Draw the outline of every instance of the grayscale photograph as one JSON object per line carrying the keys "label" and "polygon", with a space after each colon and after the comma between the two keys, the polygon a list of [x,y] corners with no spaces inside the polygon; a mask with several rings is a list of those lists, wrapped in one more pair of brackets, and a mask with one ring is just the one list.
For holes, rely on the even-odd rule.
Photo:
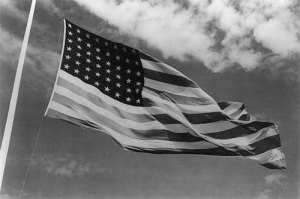
{"label": "grayscale photograph", "polygon": [[0,199],[296,199],[300,197],[300,2],[295,0],[0,0]]}

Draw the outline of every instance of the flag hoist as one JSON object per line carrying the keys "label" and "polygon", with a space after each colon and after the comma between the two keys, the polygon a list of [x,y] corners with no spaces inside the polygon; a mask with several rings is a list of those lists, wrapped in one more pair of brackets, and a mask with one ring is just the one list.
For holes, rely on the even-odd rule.
{"label": "flag hoist", "polygon": [[4,173],[5,166],[7,157],[10,140],[11,136],[14,119],[18,96],[21,78],[27,49],[30,32],[34,13],[36,2],[36,0],[32,0],[29,15],[25,32],[21,50],[17,68],[13,87],[8,113],[3,136],[0,152],[0,190],[2,189],[2,185]]}

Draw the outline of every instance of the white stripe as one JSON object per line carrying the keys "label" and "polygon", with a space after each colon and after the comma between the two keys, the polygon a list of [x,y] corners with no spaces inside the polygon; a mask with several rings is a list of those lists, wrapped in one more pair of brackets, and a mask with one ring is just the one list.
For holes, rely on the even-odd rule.
{"label": "white stripe", "polygon": [[156,108],[162,112],[171,115],[176,119],[186,126],[192,129],[194,130],[192,131],[198,132],[197,135],[206,134],[211,133],[228,130],[237,127],[237,125],[229,121],[222,120],[217,122],[202,124],[192,124],[183,116],[182,111],[182,110],[178,108],[177,104],[171,104],[173,103],[167,104],[162,104],[158,102],[155,102],[156,98],[153,98],[153,95],[147,94],[144,95],[149,99],[152,100],[155,104],[156,105],[150,108]]}
{"label": "white stripe", "polygon": [[285,157],[282,151],[281,152],[281,148],[274,148],[276,149],[272,149],[260,154],[251,156],[247,156],[247,158],[258,161],[259,163],[263,164],[270,163],[274,163],[276,161],[284,161]]}
{"label": "white stripe", "polygon": [[66,32],[66,19],[64,19],[64,29],[63,40],[62,51],[60,59],[60,64],[59,62],[58,70],[57,72],[55,81],[53,90],[52,91],[50,99],[45,112],[44,115],[45,116],[46,116],[49,108],[50,103],[52,100],[57,83],[58,79],[58,78],[60,71],[61,71],[59,66],[61,66],[64,54],[65,48]]}
{"label": "white stripe", "polygon": [[239,102],[235,102],[233,103],[227,107],[223,110],[227,115],[230,115],[235,112],[240,108],[241,108],[243,104]]}
{"label": "white stripe", "polygon": [[[178,76],[183,77],[190,81],[194,83],[198,88],[194,88],[177,86],[172,84],[165,83],[163,84],[166,84],[166,87],[170,87],[170,85],[171,85],[178,89],[174,92],[170,92],[171,93],[180,95],[181,92],[178,92],[178,90],[180,91],[184,90],[188,90],[188,92],[192,92],[190,94],[184,93],[181,94],[184,96],[196,97],[205,98],[203,97],[207,98],[212,99],[209,95],[200,88],[198,86],[195,82],[187,77],[183,74],[177,70],[164,63],[160,62],[154,62],[147,60],[141,59],[142,64],[144,68],[155,71],[164,73]],[[156,86],[157,82],[156,81],[151,79],[145,78],[145,85],[150,87],[152,88],[155,88],[154,87],[150,86],[151,81],[149,81],[147,80],[152,80],[155,87],[156,90],[169,91],[168,89],[160,89],[159,85],[158,87]],[[164,82],[158,82],[158,84],[162,83]],[[146,83],[146,79],[148,82],[149,83]]]}
{"label": "white stripe", "polygon": [[[117,132],[101,123],[98,123],[91,118],[88,117],[83,115],[79,115],[67,107],[66,107],[54,102],[52,102],[49,108],[50,109],[54,110],[68,116],[81,120],[85,120],[94,123],[98,128],[97,130],[103,131],[107,134],[112,136],[124,146],[131,146],[143,148],[148,148],[153,149],[157,148],[164,149],[209,149],[215,148],[217,147],[213,144],[209,143],[205,141],[195,142],[192,143],[188,142],[176,142],[172,141],[156,140],[147,140],[135,139],[124,135]],[[72,121],[70,117],[70,122],[71,120],[73,123],[77,123],[73,121]],[[82,124],[77,124],[80,125]]]}
{"label": "white stripe", "polygon": [[187,97],[208,98],[207,99],[210,101],[214,103],[216,103],[213,98],[212,98],[200,88],[195,88],[179,86],[167,83],[154,80],[148,78],[144,78],[144,85],[151,88],[162,91],[165,91],[170,93]]}
{"label": "white stripe", "polygon": [[[93,113],[98,114],[111,120],[120,123],[118,124],[124,127],[124,128],[128,128],[140,130],[168,130],[165,125],[162,124],[155,120],[154,121],[144,122],[143,123],[134,121],[129,119],[122,118],[118,115],[116,115],[104,108],[98,106],[92,103],[92,102],[81,96],[77,95],[69,90],[65,88],[58,85],[55,91],[57,93],[68,98],[81,105],[87,107],[92,110]],[[182,128],[183,126],[176,125],[177,129],[175,128],[171,128],[173,129],[175,133],[182,133],[183,129],[186,133],[186,128]],[[139,118],[139,115],[135,116]],[[106,106],[105,103],[104,106]]]}
{"label": "white stripe", "polygon": [[261,129],[255,133],[246,136],[234,138],[228,139],[222,139],[222,144],[227,147],[240,146],[245,147],[249,145],[264,139],[278,134],[278,131],[272,127],[268,127]]}
{"label": "white stripe", "polygon": [[178,76],[180,76],[184,77],[189,80],[193,82],[192,80],[187,77],[177,70],[166,64],[161,62],[154,62],[147,60],[141,59],[142,65],[143,67],[147,69],[152,70],[159,72],[170,74]]}
{"label": "white stripe", "polygon": [[[216,112],[220,112],[222,111],[218,105],[219,104],[214,104],[202,105],[204,104],[194,105],[180,104],[176,103],[176,106],[180,108],[184,113],[203,113]],[[152,100],[153,101],[168,105],[174,105],[174,102],[165,100],[160,97],[160,95],[146,88],[144,88],[143,91],[143,96],[148,98]]]}
{"label": "white stripe", "polygon": [[49,105],[49,110],[51,110],[51,109],[63,114],[80,120],[85,120],[86,122],[87,118],[82,114],[80,114],[69,108],[58,103],[54,101],[50,101],[52,102]]}
{"label": "white stripe", "polygon": [[238,120],[241,115],[246,114],[250,114],[246,111],[244,110],[242,111],[237,115],[234,117],[230,116],[233,118]]}
{"label": "white stripe", "polygon": [[230,130],[231,129],[237,127],[237,125],[232,123],[228,121],[218,121],[218,122],[203,124],[192,124],[194,130],[195,128],[196,130],[196,131],[202,134],[208,134],[209,137],[209,133],[216,133],[222,131]]}
{"label": "white stripe", "polygon": [[247,121],[250,122],[254,121],[254,120],[253,116],[252,118],[251,115],[249,115],[249,113],[245,110],[244,109],[241,113],[234,117],[233,118],[240,121],[239,119],[242,115],[247,114],[250,116],[250,119]]}

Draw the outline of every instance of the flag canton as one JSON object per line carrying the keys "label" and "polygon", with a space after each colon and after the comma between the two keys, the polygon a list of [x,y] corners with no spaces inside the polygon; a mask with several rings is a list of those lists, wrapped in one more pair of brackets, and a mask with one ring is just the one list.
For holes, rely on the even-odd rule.
{"label": "flag canton", "polygon": [[139,56],[139,51],[125,45],[108,40],[85,30],[66,20],[65,44],[63,56],[61,64],[61,69],[70,74],[80,79],[84,82],[95,87],[108,96],[123,103],[135,106],[142,106],[142,99],[141,94],[144,83],[144,76],[141,62]]}

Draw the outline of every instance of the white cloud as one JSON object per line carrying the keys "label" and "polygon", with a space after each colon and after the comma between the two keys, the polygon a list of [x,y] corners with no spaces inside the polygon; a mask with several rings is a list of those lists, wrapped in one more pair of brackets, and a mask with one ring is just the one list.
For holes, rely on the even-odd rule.
{"label": "white cloud", "polygon": [[[49,10],[51,10],[51,12],[56,14],[59,15],[61,14],[61,9],[59,8],[55,5],[53,0],[38,0],[37,3],[39,3],[45,8]],[[59,3],[61,3],[60,1]]]}
{"label": "white cloud", "polygon": [[[31,66],[25,69],[28,69],[29,73],[24,73],[23,77],[25,78],[25,81],[31,81],[35,78],[39,79],[43,79],[43,81],[39,82],[41,86],[45,87],[49,86],[50,79],[57,69],[59,57],[59,54],[50,50],[44,48],[38,47],[29,43],[27,50],[25,61],[25,66]],[[20,54],[21,49],[22,41],[21,39],[15,36],[6,30],[0,27],[0,49],[1,53],[0,60],[2,62],[8,63],[12,66],[17,66],[18,60],[16,57],[18,58]],[[43,78],[36,78],[41,77]]]}
{"label": "white cloud", "polygon": [[[290,185],[282,180],[286,178],[286,175],[283,173],[273,173],[268,175],[264,177],[265,182],[264,189],[256,195],[258,196],[253,199],[268,199],[272,198],[271,196],[272,192],[276,189],[276,187],[280,186],[280,187],[284,186],[288,187],[286,186]],[[279,197],[278,195],[277,197]]]}
{"label": "white cloud", "polygon": [[10,7],[12,5],[13,1],[9,0],[3,0],[1,1],[0,2],[0,7]]}
{"label": "white cloud", "polygon": [[260,193],[259,194],[258,196],[253,199],[268,199],[271,197],[269,195],[271,191],[271,189],[266,189]]}
{"label": "white cloud", "polygon": [[[33,80],[29,78],[36,78],[36,76],[43,76],[44,80],[50,80],[49,75],[54,74],[57,69],[59,63],[59,59],[60,55],[54,51],[41,46],[37,46],[33,44],[34,38],[30,37],[26,52],[25,65],[30,65],[29,69],[30,73],[32,73],[35,75],[27,75],[25,80]],[[22,39],[13,34],[8,30],[1,26],[0,27],[0,53],[1,51],[0,61],[3,62],[8,63],[13,66],[17,66],[19,56],[21,51]],[[14,17],[21,21],[25,24],[27,21],[28,16],[28,12],[21,11],[18,7],[18,3],[21,3],[17,0],[4,0],[0,2],[0,11],[5,10],[10,17]],[[54,13],[60,13],[60,10],[57,8],[52,0],[41,0],[37,2],[37,6],[40,5]],[[34,31],[42,32],[45,31],[47,27],[43,24],[39,23],[32,23],[31,33]],[[42,81],[41,86],[49,86],[47,81]],[[21,30],[25,32],[25,28]]]}
{"label": "white cloud", "polygon": [[16,54],[20,52],[21,43],[20,39],[18,39],[11,34],[0,26],[0,49],[1,53],[0,60],[3,61],[7,61],[11,63],[17,63],[17,59],[16,58],[15,60]]}
{"label": "white cloud", "polygon": [[57,176],[66,177],[82,177],[90,174],[94,174],[99,173],[104,171],[105,169],[100,167],[98,164],[88,161],[81,157],[76,156],[67,154],[67,155],[56,156],[50,155],[45,155],[42,157],[37,158],[33,161],[33,165],[36,166],[46,173]]}
{"label": "white cloud", "polygon": [[16,5],[18,1],[16,0],[1,0],[0,3],[0,11],[1,13],[5,11],[9,13],[13,16],[19,19],[22,19],[23,21],[27,20],[28,13],[26,12],[20,12],[20,11],[16,6]]}
{"label": "white cloud", "polygon": [[289,55],[292,51],[300,52],[300,44],[295,31],[294,27],[290,27],[289,28],[290,24],[286,25],[285,22],[282,21],[278,19],[272,19],[270,20],[262,23],[257,26],[254,30],[254,35],[257,41],[262,42],[262,44],[266,47],[270,49],[275,53],[281,55],[285,57]]}
{"label": "white cloud", "polygon": [[265,177],[265,183],[268,184],[284,184],[282,180],[286,177],[283,173],[274,173],[272,174],[271,174]]}
{"label": "white cloud", "polygon": [[231,61],[239,64],[245,68],[245,69],[250,70],[256,67],[260,62],[262,58],[262,53],[258,52],[253,51],[255,50],[249,50],[243,49],[239,46],[234,44],[228,49],[230,49],[228,52],[228,57]]}
{"label": "white cloud", "polygon": [[[115,0],[113,1],[73,0],[86,8],[92,13],[105,20],[112,25],[118,27],[121,32],[132,35],[147,42],[149,46],[160,50],[165,57],[173,57],[177,59],[185,61],[190,56],[199,61],[201,61],[209,68],[215,71],[219,71],[231,66],[237,64],[246,69],[250,70],[259,66],[268,59],[271,59],[273,55],[284,59],[289,57],[294,54],[300,55],[300,23],[297,19],[296,0],[282,0],[278,1],[266,0],[241,1],[231,0],[200,0],[202,1],[193,0],[185,1],[185,7],[178,1],[164,1],[160,0],[140,1],[136,0],[120,1]],[[224,37],[220,33],[223,33]]]}
{"label": "white cloud", "polygon": [[7,194],[0,194],[0,198],[5,199],[17,199],[17,197]]}

